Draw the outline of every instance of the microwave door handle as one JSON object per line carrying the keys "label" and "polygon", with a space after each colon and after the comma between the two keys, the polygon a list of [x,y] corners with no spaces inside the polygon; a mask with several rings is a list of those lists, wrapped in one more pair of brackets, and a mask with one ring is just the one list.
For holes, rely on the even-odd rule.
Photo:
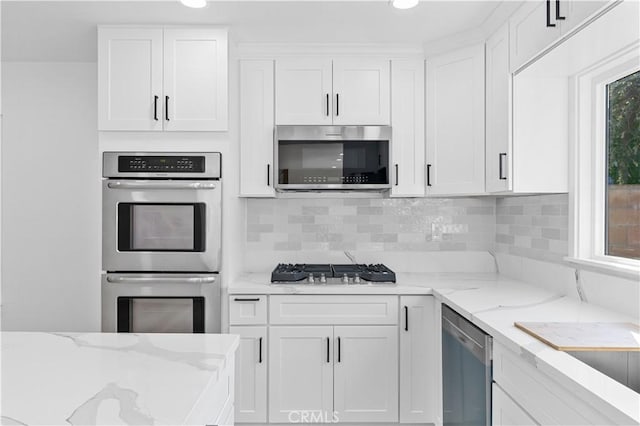
{"label": "microwave door handle", "polygon": [[107,187],[111,189],[145,190],[152,190],[156,189],[161,190],[211,190],[216,188],[216,183],[212,182],[147,182],[111,181],[107,183]]}
{"label": "microwave door handle", "polygon": [[129,283],[136,284],[163,283],[177,283],[200,284],[214,283],[217,279],[214,277],[185,276],[179,277],[159,277],[147,276],[143,277],[131,276],[111,276],[107,275],[106,279],[108,283],[121,284]]}

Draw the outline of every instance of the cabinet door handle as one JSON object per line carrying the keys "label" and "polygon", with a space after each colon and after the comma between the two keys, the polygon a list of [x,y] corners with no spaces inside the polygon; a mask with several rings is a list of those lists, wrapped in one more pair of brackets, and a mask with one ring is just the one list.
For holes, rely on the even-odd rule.
{"label": "cabinet door handle", "polygon": [[507,153],[499,153],[499,179],[501,180],[505,180],[508,178],[507,177],[503,175],[504,170],[503,163],[503,159],[506,158]]}
{"label": "cabinet door handle", "polygon": [[267,186],[270,186],[270,164],[267,164]]}
{"label": "cabinet door handle", "polygon": [[339,95],[340,94],[336,93],[336,116],[339,116]]}
{"label": "cabinet door handle", "polygon": [[241,302],[255,302],[260,301],[260,298],[234,298],[234,301]]}
{"label": "cabinet door handle", "polygon": [[330,110],[329,105],[330,101],[329,97],[329,93],[327,93],[326,96],[326,116],[328,117],[330,113],[329,108]]}
{"label": "cabinet door handle", "polygon": [[157,105],[159,98],[159,96],[155,95],[154,98],[154,120],[157,121],[158,121],[158,113],[157,109],[158,105]]}
{"label": "cabinet door handle", "polygon": [[263,361],[262,353],[263,347],[262,342],[263,344],[263,339],[261,336],[259,339],[259,363],[262,363]]}
{"label": "cabinet door handle", "polygon": [[337,362],[340,363],[341,361],[341,338],[339,337],[337,338],[338,350],[338,355]]}
{"label": "cabinet door handle", "polygon": [[404,306],[405,316],[405,331],[408,331],[409,329],[409,319],[408,310],[408,306]]}
{"label": "cabinet door handle", "polygon": [[169,96],[165,96],[165,119],[166,121],[170,121],[169,116]]}
{"label": "cabinet door handle", "polygon": [[398,164],[395,164],[395,186],[397,186],[399,185],[398,180],[399,173],[398,170]]}
{"label": "cabinet door handle", "polygon": [[329,363],[330,363],[330,339],[328,336],[326,339],[327,346],[326,349],[326,362]]}
{"label": "cabinet door handle", "polygon": [[567,18],[565,17],[560,15],[560,0],[556,0],[556,20],[564,20]]}
{"label": "cabinet door handle", "polygon": [[430,176],[431,164],[427,164],[427,186],[432,186],[430,180]]}
{"label": "cabinet door handle", "polygon": [[551,23],[551,0],[546,0],[546,26],[549,27],[555,27],[557,26],[553,23]]}

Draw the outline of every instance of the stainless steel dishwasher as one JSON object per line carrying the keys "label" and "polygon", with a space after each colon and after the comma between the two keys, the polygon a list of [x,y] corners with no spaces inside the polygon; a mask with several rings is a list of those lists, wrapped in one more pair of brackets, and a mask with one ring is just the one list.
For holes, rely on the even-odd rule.
{"label": "stainless steel dishwasher", "polygon": [[443,303],[442,308],[442,359],[443,393],[443,425],[467,425],[472,426],[491,425],[492,348],[492,337],[487,334],[448,306]]}

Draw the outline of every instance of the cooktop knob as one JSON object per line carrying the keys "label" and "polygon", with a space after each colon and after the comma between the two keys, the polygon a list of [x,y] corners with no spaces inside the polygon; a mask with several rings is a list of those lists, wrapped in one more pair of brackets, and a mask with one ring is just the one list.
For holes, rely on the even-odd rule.
{"label": "cooktop knob", "polygon": [[321,273],[320,276],[320,283],[321,283],[325,284],[327,281],[326,277],[324,273]]}
{"label": "cooktop knob", "polygon": [[308,277],[308,282],[311,284],[315,283],[314,277],[313,274],[310,273]]}
{"label": "cooktop knob", "polygon": [[345,274],[347,273],[343,274],[342,279],[342,283],[344,284],[348,284],[349,282],[349,278],[347,274]]}

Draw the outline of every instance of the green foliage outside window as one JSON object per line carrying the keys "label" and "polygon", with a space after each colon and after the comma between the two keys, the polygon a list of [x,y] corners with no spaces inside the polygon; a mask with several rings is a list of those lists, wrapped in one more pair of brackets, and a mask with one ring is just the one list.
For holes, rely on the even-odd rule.
{"label": "green foliage outside window", "polygon": [[608,183],[620,185],[640,184],[640,70],[608,85],[609,114],[608,121]]}

